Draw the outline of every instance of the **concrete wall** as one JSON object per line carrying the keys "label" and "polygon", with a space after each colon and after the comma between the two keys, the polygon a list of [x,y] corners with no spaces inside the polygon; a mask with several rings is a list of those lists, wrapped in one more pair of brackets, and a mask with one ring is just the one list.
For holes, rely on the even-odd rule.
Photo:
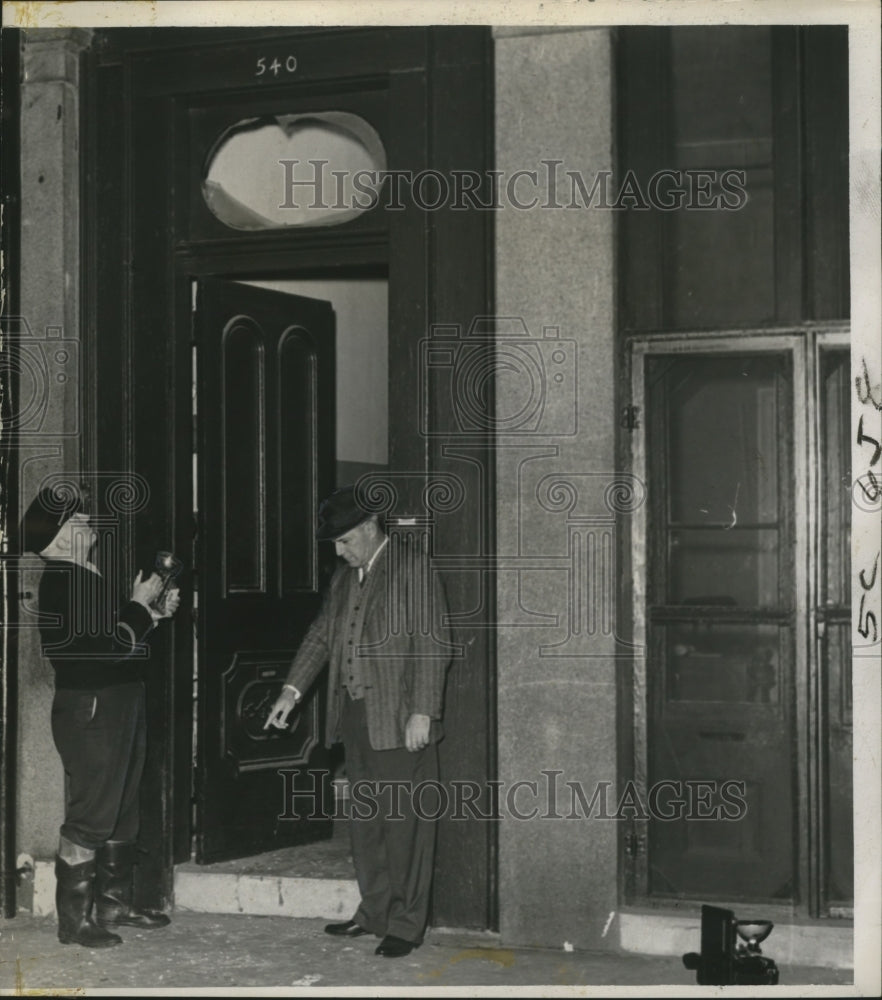
{"label": "concrete wall", "polygon": [[[596,540],[611,529],[603,492],[614,471],[614,319],[613,220],[610,212],[596,208],[551,208],[542,159],[563,160],[560,170],[579,171],[589,190],[597,171],[612,169],[612,68],[610,31],[606,29],[556,30],[496,29],[496,165],[504,183],[517,170],[538,170],[538,184],[521,183],[514,194],[522,203],[538,193],[538,207],[521,211],[504,202],[496,221],[496,309],[499,316],[522,317],[534,338],[543,337],[543,328],[558,327],[566,356],[562,382],[553,381],[550,349],[542,348],[548,376],[546,408],[535,433],[500,435],[497,467],[498,588],[498,721],[500,774],[503,785],[499,880],[501,933],[504,943],[593,949],[618,946],[616,824],[610,821],[564,817],[572,811],[564,782],[576,782],[590,796],[600,782],[616,783],[616,692],[612,640],[601,630],[568,627],[571,588],[586,583],[585,570],[568,557],[592,532]],[[517,377],[501,376],[496,390],[499,427],[519,410]],[[545,771],[560,771],[558,804],[549,801]],[[519,780],[538,783],[522,787],[513,801],[504,795]],[[514,812],[527,814],[537,808],[535,819],[517,819]],[[555,650],[539,648],[566,641]],[[557,616],[557,626],[541,615]]]}
{"label": "concrete wall", "polygon": [[[90,32],[43,30],[27,31],[23,63],[21,147],[21,277],[22,355],[31,358],[21,372],[21,425],[20,506],[24,511],[48,476],[78,472],[80,459],[79,247],[78,58],[90,37]],[[17,839],[18,851],[36,857],[51,857],[55,851],[64,803],[63,771],[51,737],[50,716],[54,685],[51,667],[43,660],[32,616],[41,565],[33,555],[23,561],[22,591],[33,596],[22,601],[23,628],[19,640],[19,717]]]}

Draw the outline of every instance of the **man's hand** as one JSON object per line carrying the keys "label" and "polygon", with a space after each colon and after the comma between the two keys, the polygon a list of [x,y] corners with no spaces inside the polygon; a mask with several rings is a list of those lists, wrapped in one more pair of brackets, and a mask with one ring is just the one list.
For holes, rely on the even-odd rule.
{"label": "man's hand", "polygon": [[172,588],[167,591],[163,598],[162,603],[159,609],[152,606],[148,609],[155,623],[163,618],[170,618],[177,611],[180,604],[180,590],[177,588]]}
{"label": "man's hand", "polygon": [[285,686],[274,704],[269,716],[264,725],[263,729],[266,730],[271,725],[277,728],[282,729],[286,728],[288,716],[291,711],[295,706],[299,698],[293,689]]}
{"label": "man's hand", "polygon": [[407,750],[412,752],[420,750],[427,746],[429,741],[430,719],[428,715],[416,714],[412,714],[407,722],[405,736],[405,743]]}
{"label": "man's hand", "polygon": [[137,576],[134,581],[130,599],[139,603],[149,610],[151,605],[158,595],[162,587],[162,579],[154,572],[147,580],[143,580],[141,571],[139,571]]}

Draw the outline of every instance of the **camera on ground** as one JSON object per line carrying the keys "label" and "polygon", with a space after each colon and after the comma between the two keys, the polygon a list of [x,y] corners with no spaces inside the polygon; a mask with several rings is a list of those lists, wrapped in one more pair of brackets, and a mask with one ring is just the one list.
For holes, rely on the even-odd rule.
{"label": "camera on ground", "polygon": [[760,945],[769,935],[774,925],[771,921],[762,919],[737,919],[731,910],[703,904],[701,927],[701,953],[690,952],[682,956],[685,968],[696,971],[697,985],[778,985],[779,971],[774,961],[762,954]]}

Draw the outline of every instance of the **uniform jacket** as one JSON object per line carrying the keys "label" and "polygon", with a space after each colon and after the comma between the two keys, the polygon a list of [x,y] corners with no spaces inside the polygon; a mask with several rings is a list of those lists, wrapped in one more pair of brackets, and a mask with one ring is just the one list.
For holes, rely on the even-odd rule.
{"label": "uniform jacket", "polygon": [[[348,697],[341,686],[347,675],[349,657],[358,657],[364,684],[364,697],[370,744],[376,751],[404,746],[406,722],[413,713],[430,717],[430,741],[440,740],[445,676],[453,649],[445,619],[448,607],[439,575],[431,573],[425,554],[399,545],[391,537],[361,586],[356,569],[345,565],[335,572],[321,608],[303,640],[288,673],[287,682],[304,694],[327,662],[329,666],[326,730],[327,745],[338,741],[341,697]],[[354,604],[358,607],[357,628],[352,630],[348,610]],[[363,592],[356,597],[349,588],[361,588]]]}

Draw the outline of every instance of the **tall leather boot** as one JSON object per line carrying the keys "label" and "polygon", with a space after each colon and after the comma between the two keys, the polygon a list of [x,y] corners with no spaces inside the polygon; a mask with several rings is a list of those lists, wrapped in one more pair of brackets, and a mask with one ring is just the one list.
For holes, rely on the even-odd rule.
{"label": "tall leather boot", "polygon": [[133,842],[116,842],[110,841],[97,851],[96,858],[97,867],[95,909],[97,922],[103,927],[124,925],[145,929],[167,926],[171,922],[168,916],[158,911],[137,909],[133,904],[133,880],[136,846]]}
{"label": "tall leather boot", "polygon": [[56,857],[56,905],[58,921],[58,939],[62,944],[74,943],[86,947],[100,948],[121,944],[122,938],[98,926],[93,922],[91,914],[93,902],[96,865],[94,859],[71,866],[60,857]]}

